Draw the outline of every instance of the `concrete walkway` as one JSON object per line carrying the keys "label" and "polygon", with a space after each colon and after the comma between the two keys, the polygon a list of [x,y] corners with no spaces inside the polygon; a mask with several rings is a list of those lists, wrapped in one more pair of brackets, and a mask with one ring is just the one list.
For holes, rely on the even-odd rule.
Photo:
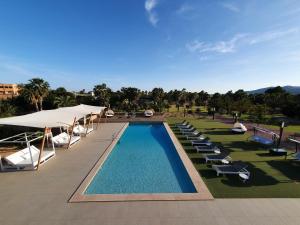
{"label": "concrete walkway", "polygon": [[194,224],[224,224],[229,225],[242,224],[277,225],[300,224],[300,199],[217,199],[212,201],[144,202],[122,202],[68,203],[68,200],[111,141],[112,134],[117,132],[125,124],[117,123],[103,124],[98,130],[69,150],[58,150],[56,157],[44,165],[36,172],[20,172],[0,173],[0,224],[7,225],[14,224],[31,225],[36,224],[51,225],[60,224],[85,225],[89,224],[114,225],[173,224],[189,225]]}

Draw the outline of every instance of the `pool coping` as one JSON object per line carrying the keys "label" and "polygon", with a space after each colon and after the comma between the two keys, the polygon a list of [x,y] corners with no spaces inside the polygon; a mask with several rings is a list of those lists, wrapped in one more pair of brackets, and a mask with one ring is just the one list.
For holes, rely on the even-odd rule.
{"label": "pool coping", "polygon": [[172,141],[179,156],[183,163],[185,168],[195,187],[197,193],[156,193],[134,194],[84,194],[85,191],[115,146],[130,123],[125,124],[111,143],[106,149],[94,166],[83,180],[79,185],[77,189],[69,200],[70,203],[89,202],[103,202],[126,201],[179,201],[212,200],[213,198],[207,187],[200,176],[198,172],[187,155],[185,151],[175,135],[167,123],[163,122],[163,124]]}

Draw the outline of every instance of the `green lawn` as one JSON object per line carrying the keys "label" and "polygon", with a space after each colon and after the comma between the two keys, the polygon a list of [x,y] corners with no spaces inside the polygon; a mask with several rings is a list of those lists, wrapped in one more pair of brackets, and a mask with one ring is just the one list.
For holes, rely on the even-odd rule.
{"label": "green lawn", "polygon": [[[300,125],[288,125],[288,126],[284,128],[285,133],[286,132],[293,133],[300,133]],[[279,127],[274,125],[264,125],[265,127],[270,129],[279,130]]]}
{"label": "green lawn", "polygon": [[[269,119],[274,118],[285,118],[285,120],[291,120],[290,124],[287,125],[287,127],[285,127],[285,131],[291,133],[300,133],[300,128],[299,121],[294,119],[290,119],[281,114],[277,114],[273,115],[266,115],[265,117]],[[279,130],[279,124],[277,125],[275,125],[261,124],[265,127],[270,129]],[[248,121],[249,119],[249,115],[247,114],[243,114],[240,118],[241,120]],[[223,115],[223,116],[228,118],[232,118],[232,116],[228,115]]]}
{"label": "green lawn", "polygon": [[[206,107],[202,106],[192,106],[191,109],[194,113],[198,107],[201,111],[202,112],[207,112],[207,111]],[[174,113],[178,112],[176,105],[170,105],[169,111],[170,113]],[[185,107],[179,107],[179,112],[184,112]]]}
{"label": "green lawn", "polygon": [[189,119],[190,122],[207,136],[214,142],[222,146],[229,151],[233,160],[241,160],[245,162],[249,165],[248,169],[251,173],[251,178],[249,182],[245,184],[240,181],[237,176],[223,176],[217,177],[215,172],[210,166],[205,164],[199,152],[198,154],[184,137],[178,133],[178,129],[173,126],[174,123],[183,121],[182,119],[174,118],[168,118],[167,121],[181,142],[197,170],[198,170],[214,197],[219,198],[285,198],[283,197],[291,198],[300,197],[300,162],[295,162],[290,159],[286,160],[281,156],[272,157],[264,147],[258,144],[247,141],[247,138],[252,134],[238,135],[234,135],[229,132],[229,125],[207,119]]}

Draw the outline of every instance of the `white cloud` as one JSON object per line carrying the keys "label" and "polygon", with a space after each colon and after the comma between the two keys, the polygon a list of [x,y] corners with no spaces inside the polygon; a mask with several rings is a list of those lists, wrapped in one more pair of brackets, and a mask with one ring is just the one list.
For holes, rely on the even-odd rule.
{"label": "white cloud", "polygon": [[240,9],[235,5],[231,3],[222,3],[221,5],[225,8],[233,12],[237,12],[236,13],[240,12]]}
{"label": "white cloud", "polygon": [[282,30],[270,31],[256,35],[249,39],[249,44],[257,44],[259,43],[268,41],[280,38],[281,37],[291,34],[294,34],[300,31],[299,30],[298,28],[293,28],[286,30]]}
{"label": "white cloud", "polygon": [[156,26],[159,20],[158,15],[155,11],[154,11],[156,7],[158,4],[158,0],[146,0],[145,3],[145,10],[146,10],[149,21],[154,27]]}
{"label": "white cloud", "polygon": [[176,11],[177,14],[181,15],[191,11],[195,9],[190,5],[186,3],[185,3],[181,5]]}
{"label": "white cloud", "polygon": [[204,42],[197,40],[195,40],[186,44],[186,49],[190,52],[195,53],[222,53],[220,54],[231,53],[237,51],[238,47],[242,46],[253,45],[274,40],[285,37],[285,36],[294,34],[299,33],[299,28],[292,28],[285,30],[278,30],[268,31],[263,33],[253,34],[237,34],[227,41],[219,41],[214,43],[210,43]]}
{"label": "white cloud", "polygon": [[158,2],[156,1],[158,0],[146,0],[145,4],[145,8],[148,12],[149,11],[153,10],[156,6]]}
{"label": "white cloud", "polygon": [[192,41],[194,42],[188,43],[186,44],[186,48],[191,52],[205,53],[206,52],[224,53],[228,53],[233,52],[236,50],[236,46],[240,40],[246,37],[248,35],[244,34],[238,34],[228,41],[221,41],[214,43],[209,43],[201,42],[197,40]]}

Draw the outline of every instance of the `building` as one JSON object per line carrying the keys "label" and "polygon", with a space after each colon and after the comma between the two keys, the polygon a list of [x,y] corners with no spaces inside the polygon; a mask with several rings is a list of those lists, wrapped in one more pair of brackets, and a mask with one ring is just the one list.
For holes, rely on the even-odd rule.
{"label": "building", "polygon": [[14,97],[19,95],[19,88],[17,84],[1,84],[0,82],[0,100],[3,100]]}

